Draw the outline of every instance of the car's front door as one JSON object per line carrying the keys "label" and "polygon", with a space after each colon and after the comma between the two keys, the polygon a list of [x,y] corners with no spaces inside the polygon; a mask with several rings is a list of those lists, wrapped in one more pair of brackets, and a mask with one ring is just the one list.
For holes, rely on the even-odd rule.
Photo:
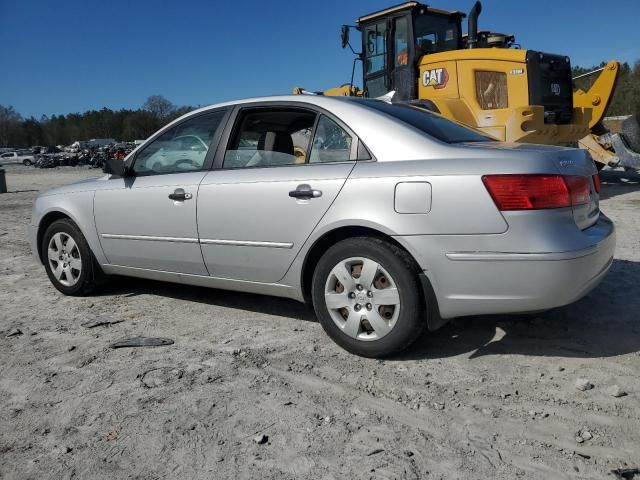
{"label": "car's front door", "polygon": [[200,186],[197,215],[202,253],[210,275],[224,278],[262,282],[277,282],[283,277],[307,238],[335,199],[352,169],[356,158],[357,140],[333,119],[309,109],[265,108],[245,108],[238,114],[233,131],[225,151],[223,164],[208,173]]}
{"label": "car's front door", "polygon": [[200,250],[196,220],[196,202],[199,185],[209,168],[224,124],[226,112],[221,109],[192,117],[166,130],[137,154],[134,160],[132,177],[109,179],[107,187],[97,191],[94,200],[94,210],[96,225],[103,251],[110,264],[122,266],[191,274],[207,275]]}

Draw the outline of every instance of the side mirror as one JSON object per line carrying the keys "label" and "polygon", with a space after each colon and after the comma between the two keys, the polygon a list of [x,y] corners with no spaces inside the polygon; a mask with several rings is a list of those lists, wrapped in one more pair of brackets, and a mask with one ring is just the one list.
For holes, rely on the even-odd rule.
{"label": "side mirror", "polygon": [[130,171],[129,169],[123,160],[118,160],[110,158],[104,163],[103,170],[105,173],[120,177],[124,177],[128,175]]}
{"label": "side mirror", "polygon": [[349,44],[349,34],[350,34],[348,25],[343,25],[342,24],[340,38],[341,36],[341,45],[343,49],[347,47]]}

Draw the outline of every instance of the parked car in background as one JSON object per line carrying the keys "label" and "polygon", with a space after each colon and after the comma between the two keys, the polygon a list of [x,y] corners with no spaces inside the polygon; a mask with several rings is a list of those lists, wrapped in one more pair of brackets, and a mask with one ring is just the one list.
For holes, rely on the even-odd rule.
{"label": "parked car in background", "polygon": [[33,165],[34,161],[34,155],[27,151],[14,151],[0,154],[0,165],[13,164],[22,164],[26,166]]}
{"label": "parked car in background", "polygon": [[594,163],[584,150],[536,145],[506,145],[424,109],[377,100],[316,96],[287,96],[245,100],[211,106],[183,116],[153,135],[124,161],[107,160],[107,176],[43,192],[36,200],[30,228],[31,247],[56,289],[67,295],[84,295],[96,287],[102,274],[117,274],[286,297],[311,302],[324,329],[334,341],[352,353],[373,357],[395,354],[413,342],[425,328],[437,329],[449,318],[471,315],[538,311],[568,304],[584,296],[600,282],[612,264],[615,242],[614,224],[599,211],[599,180]]}
{"label": "parked car in background", "polygon": [[86,146],[90,148],[95,147],[102,147],[114,144],[116,143],[116,140],[111,138],[99,138],[95,139],[91,139],[86,142],[84,142]]}

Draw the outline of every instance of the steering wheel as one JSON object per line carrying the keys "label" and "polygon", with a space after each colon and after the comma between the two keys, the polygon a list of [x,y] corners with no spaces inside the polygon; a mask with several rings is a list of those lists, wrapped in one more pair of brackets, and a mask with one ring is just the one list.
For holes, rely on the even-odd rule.
{"label": "steering wheel", "polygon": [[196,169],[200,169],[201,167],[201,165],[200,165],[191,159],[185,158],[177,161],[175,164],[176,167],[180,166],[182,164],[188,164],[191,166],[195,167]]}

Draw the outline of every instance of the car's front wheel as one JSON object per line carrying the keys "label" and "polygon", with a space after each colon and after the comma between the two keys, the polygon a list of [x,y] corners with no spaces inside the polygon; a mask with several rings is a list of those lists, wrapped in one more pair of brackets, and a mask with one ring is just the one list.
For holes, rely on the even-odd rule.
{"label": "car's front wheel", "polygon": [[26,166],[30,166],[32,165],[32,161],[28,159],[26,159],[23,161],[23,165]]}
{"label": "car's front wheel", "polygon": [[377,238],[359,237],[344,240],[330,247],[318,262],[313,276],[312,293],[314,308],[323,328],[335,342],[350,352],[367,357],[383,357],[398,353],[407,347],[419,337],[426,324],[426,310],[423,305],[417,270],[414,262],[405,251],[390,243]]}
{"label": "car's front wheel", "polygon": [[52,223],[46,230],[42,240],[42,254],[47,274],[54,287],[66,295],[79,296],[92,292],[97,284],[96,280],[100,273],[100,269],[84,237],[75,223],[68,219],[61,219]]}

